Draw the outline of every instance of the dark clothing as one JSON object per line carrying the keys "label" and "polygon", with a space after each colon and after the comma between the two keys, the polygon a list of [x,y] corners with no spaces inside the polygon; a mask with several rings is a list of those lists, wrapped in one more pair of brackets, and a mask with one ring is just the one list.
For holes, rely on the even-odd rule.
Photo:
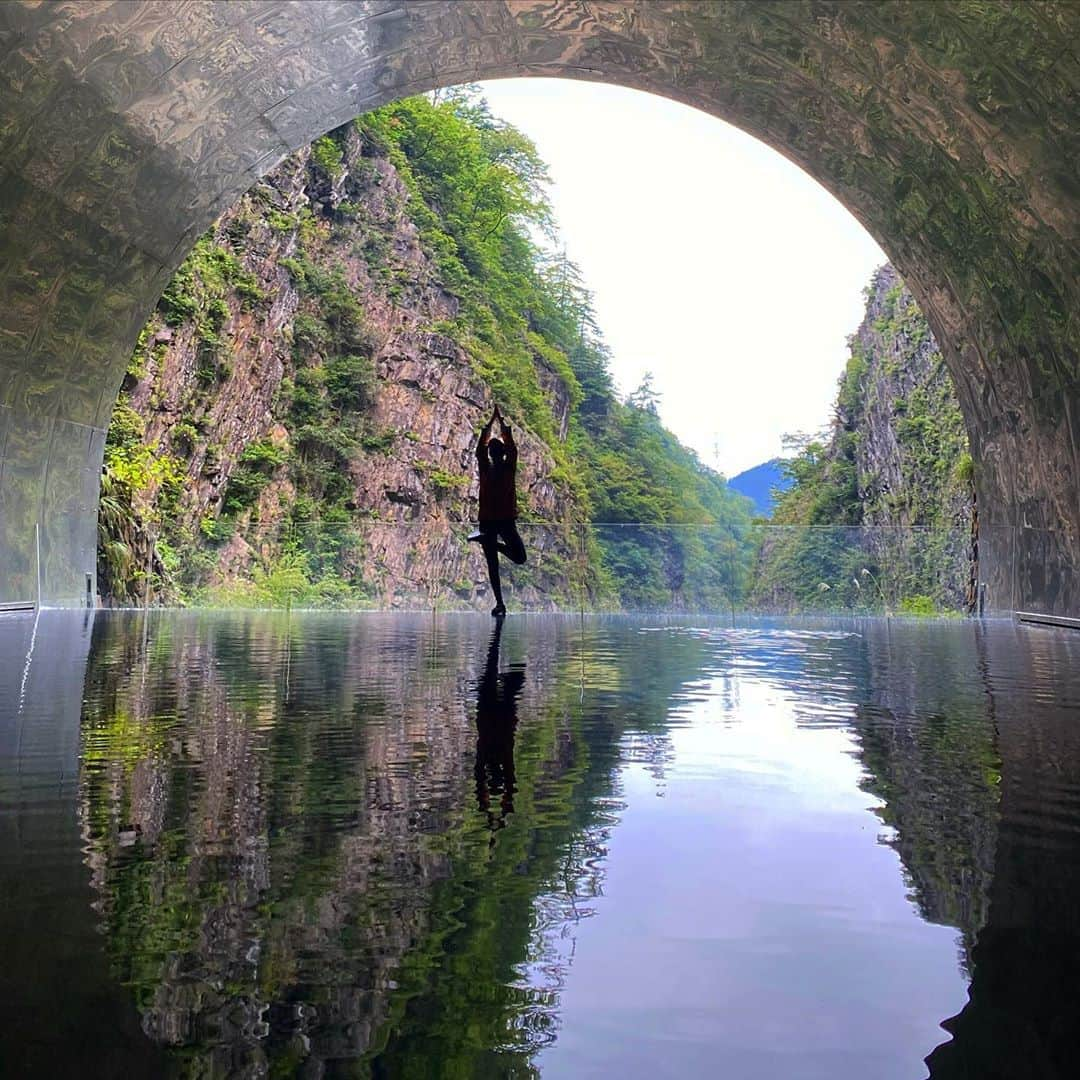
{"label": "dark clothing", "polygon": [[517,514],[515,480],[518,452],[511,433],[506,432],[501,440],[506,450],[505,457],[497,464],[491,461],[486,438],[477,445],[477,456],[479,476],[479,511],[478,518],[480,522],[516,519]]}
{"label": "dark clothing", "polygon": [[[510,428],[496,412],[482,430],[476,449],[479,479],[479,538],[474,534],[471,539],[478,539],[483,549],[496,604],[491,615],[505,615],[498,561],[500,552],[519,566],[526,561],[525,547],[515,525],[517,513],[515,479],[518,452]],[[498,419],[502,436],[496,441],[492,439],[491,429]]]}
{"label": "dark clothing", "polygon": [[496,547],[514,563],[520,565],[526,563],[526,555],[524,543],[517,530],[515,521],[511,519],[491,520],[480,519],[479,530],[482,534],[480,544],[486,548],[489,544]]}
{"label": "dark clothing", "polygon": [[526,563],[526,553],[524,544],[513,520],[504,519],[497,521],[480,521],[479,526],[481,534],[480,543],[484,553],[494,596],[498,605],[503,605],[500,573],[498,563],[498,554],[502,553],[514,563],[520,565]]}

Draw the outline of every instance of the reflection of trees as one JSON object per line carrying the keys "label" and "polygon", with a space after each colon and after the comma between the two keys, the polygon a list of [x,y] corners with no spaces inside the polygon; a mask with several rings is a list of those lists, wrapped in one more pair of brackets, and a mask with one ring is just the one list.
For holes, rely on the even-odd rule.
{"label": "reflection of trees", "polygon": [[[451,870],[445,835],[461,825],[469,724],[456,694],[456,677],[420,681],[415,694],[396,706],[403,661],[422,670],[426,659],[418,639],[415,653],[402,658],[355,620],[327,629],[268,617],[249,622],[214,620],[161,621],[145,649],[135,626],[127,620],[103,619],[93,652],[84,729],[83,805],[90,838],[90,857],[116,973],[134,988],[147,1031],[168,1044],[200,1047],[199,1056],[225,1070],[295,1053],[309,1038],[313,1057],[357,1056],[386,1017],[392,971],[424,928],[425,890]],[[261,1041],[270,1026],[276,1032],[268,1047]]]}
{"label": "reflection of trees", "polygon": [[919,911],[929,921],[961,929],[965,968],[969,965],[971,944],[987,917],[988,893],[993,871],[1000,793],[1001,767],[994,717],[980,688],[957,676],[978,670],[974,635],[958,634],[953,627],[867,624],[867,693],[855,719],[860,755],[868,774],[864,787],[886,803],[877,813],[896,833],[891,842],[902,859]]}
{"label": "reflection of trees", "polygon": [[368,1061],[372,1067],[430,1075],[433,1061],[474,1073],[495,1055],[526,1070],[532,1054],[552,1033],[557,973],[546,988],[518,987],[520,965],[545,960],[555,924],[572,922],[597,884],[619,735],[627,723],[663,724],[665,693],[701,668],[702,643],[688,642],[684,662],[649,684],[658,662],[645,643],[605,659],[612,686],[649,688],[629,695],[630,715],[613,720],[601,688],[594,706],[580,701],[580,663],[570,658],[572,620],[530,640],[516,744],[514,813],[491,846],[472,792],[476,742],[468,675],[482,665],[484,641],[422,621],[386,633],[380,620],[265,617],[152,616],[145,635],[141,617],[108,616],[98,620],[87,682],[80,795],[93,879],[114,973],[133,990],[148,1034],[181,1052],[193,1070],[291,1069],[303,1062]]}
{"label": "reflection of trees", "polygon": [[1080,929],[1075,912],[1080,889],[1080,844],[1077,840],[1076,808],[1080,785],[1080,734],[1075,705],[1080,699],[1080,641],[1075,634],[1017,628],[979,636],[979,661],[988,697],[993,702],[1001,761],[1000,808],[993,879],[990,884],[987,917],[972,950],[972,982],[967,1006],[944,1025],[954,1038],[927,1058],[933,1080],[1003,1080],[1021,1077],[1061,1080],[1075,1076],[1080,1053]]}
{"label": "reflection of trees", "polygon": [[[514,803],[494,841],[476,802],[476,684],[489,643],[487,623],[395,623],[332,617],[153,617],[144,638],[140,619],[99,618],[87,683],[80,793],[88,853],[114,971],[133,989],[146,1030],[187,1057],[195,1070],[294,1069],[352,1061],[361,1075],[530,1075],[536,1049],[555,1036],[558,999],[571,960],[574,930],[601,886],[607,834],[620,812],[613,777],[628,756],[663,769],[674,692],[689,702],[695,680],[733,676],[725,693],[736,694],[740,668],[784,685],[800,723],[853,724],[860,757],[924,917],[961,929],[972,1002],[948,1025],[955,1038],[929,1058],[934,1077],[1025,1075],[1018,1054],[1043,1063],[1050,1078],[1070,1052],[1080,961],[1073,910],[1080,883],[1080,854],[1064,808],[1080,788],[1078,730],[1059,702],[1080,699],[1080,685],[1058,688],[1052,680],[1080,665],[1061,638],[898,623],[859,624],[860,637],[802,634],[798,643],[757,630],[664,629],[663,639],[621,623],[554,621],[550,631],[530,633],[514,743]],[[511,621],[503,645],[504,671],[523,654]]]}
{"label": "reflection of trees", "polygon": [[1003,1080],[1024,1077],[1058,1080],[1073,1076],[1080,1056],[1080,935],[1075,914],[1080,887],[1080,844],[1076,844],[1075,801],[1080,788],[1080,731],[1069,703],[1080,699],[1080,640],[1066,635],[1001,626],[972,626],[968,634],[949,629],[878,624],[866,626],[868,704],[859,710],[855,725],[869,790],[886,801],[879,816],[896,831],[894,840],[924,918],[961,929],[965,966],[972,979],[967,1006],[943,1025],[952,1037],[926,1058],[933,1080]]}
{"label": "reflection of trees", "polygon": [[[109,979],[92,905],[93,897],[82,862],[83,838],[77,813],[79,790],[79,720],[93,612],[43,611],[35,614],[0,616],[0,940],[3,944],[0,989],[4,1010],[0,1030],[0,1074],[4,1077],[67,1077],[109,1074],[111,1063],[121,1059],[129,1075],[160,1075],[160,1055],[139,1029],[139,1017],[127,994]],[[86,1055],[92,1045],[92,1065]]]}
{"label": "reflection of trees", "polygon": [[[532,1055],[556,1035],[558,994],[570,965],[564,939],[573,937],[573,924],[590,914],[590,901],[599,893],[608,832],[615,824],[618,805],[612,779],[622,758],[621,736],[635,730],[638,740],[663,738],[672,693],[700,674],[710,651],[706,640],[688,635],[676,638],[669,649],[659,650],[651,636],[589,626],[580,657],[574,657],[568,641],[558,647],[568,663],[555,675],[543,676],[545,707],[518,726],[515,748],[516,791],[513,812],[494,847],[473,845],[452,876],[436,885],[432,906],[432,933],[425,951],[415,950],[403,965],[401,1011],[374,1063],[378,1076],[533,1076]],[[530,651],[530,683],[535,676],[534,653]]]}

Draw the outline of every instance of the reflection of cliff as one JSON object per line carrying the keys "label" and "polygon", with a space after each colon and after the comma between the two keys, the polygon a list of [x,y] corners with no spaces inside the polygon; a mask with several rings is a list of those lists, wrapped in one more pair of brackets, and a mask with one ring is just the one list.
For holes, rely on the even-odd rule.
{"label": "reflection of cliff", "polygon": [[[477,696],[482,687],[490,624],[398,620],[196,616],[155,620],[107,616],[98,622],[87,685],[80,790],[94,884],[114,973],[132,988],[147,1032],[209,1072],[326,1067],[346,1059],[389,1075],[431,1075],[432,1062],[473,1075],[494,1052],[525,1072],[538,1045],[551,1037],[558,978],[547,941],[578,916],[598,886],[613,768],[623,725],[663,721],[667,693],[700,670],[705,647],[689,638],[661,680],[647,685],[644,673],[657,665],[646,639],[612,655],[591,647],[612,689],[622,684],[635,717],[613,718],[602,692],[582,705],[572,620],[530,636],[515,733],[513,810],[494,834],[476,802]],[[518,968],[533,961],[554,974],[547,988],[521,988]],[[501,671],[522,657],[520,633],[511,622],[502,641]]]}
{"label": "reflection of cliff", "polygon": [[133,986],[148,1034],[172,1046],[199,1044],[217,1070],[263,1066],[267,1030],[294,1032],[290,1045],[270,1047],[270,1053],[327,1059],[360,1056],[387,1015],[394,970],[426,929],[431,887],[451,874],[465,812],[474,736],[459,687],[470,661],[465,642],[429,657],[441,670],[424,672],[432,635],[420,632],[402,655],[359,621],[293,626],[274,618],[244,624],[213,620],[152,627],[145,645],[136,622],[106,619],[96,637],[88,691],[82,797],[90,832],[90,858],[116,973]]}
{"label": "reflection of cliff", "polygon": [[[79,714],[93,612],[45,611],[38,615],[0,615],[0,941],[3,945],[0,984],[3,1018],[0,1022],[0,1074],[5,1077],[159,1075],[159,1052],[139,1031],[138,1018],[127,994],[111,983],[91,907],[92,894],[80,855],[83,843],[79,813]],[[86,1063],[87,1030],[93,1030],[94,1066]]]}
{"label": "reflection of cliff", "polygon": [[[778,679],[802,724],[853,725],[859,753],[924,917],[961,929],[972,1000],[947,1026],[955,1038],[929,1056],[933,1077],[1069,1076],[1080,957],[1074,909],[1080,878],[1074,807],[1080,798],[1080,744],[1073,718],[1080,699],[1080,642],[1042,631],[926,623],[855,624],[857,635],[671,628],[658,635],[618,621],[509,622],[493,664],[489,621],[195,615],[155,618],[98,617],[87,685],[79,795],[107,948],[114,971],[133,990],[145,1030],[205,1072],[335,1070],[350,1062],[361,1075],[532,1075],[534,1053],[554,1036],[576,920],[586,917],[603,876],[607,834],[619,815],[616,768],[630,756],[662,768],[679,703],[694,700],[694,679],[729,677],[736,696],[740,670]],[[512,731],[477,732],[478,699],[527,659]],[[478,803],[478,763],[484,772],[497,827]],[[501,804],[512,768],[513,811]]]}
{"label": "reflection of cliff", "polygon": [[868,624],[867,677],[869,682],[867,704],[859,709],[855,724],[867,777],[865,788],[885,801],[878,816],[896,832],[892,843],[900,855],[921,913],[929,921],[961,929],[966,963],[974,936],[986,921],[989,886],[993,873],[1001,771],[994,713],[979,682],[980,665],[975,635],[958,635],[952,625]]}
{"label": "reflection of cliff", "polygon": [[[990,698],[994,699],[1002,768],[999,825],[986,923],[978,935],[972,954],[973,974],[968,1006],[945,1025],[954,1038],[927,1058],[933,1080],[1003,1080],[1021,1077],[1061,1080],[1075,1076],[1080,1054],[1080,925],[1077,920],[1077,899],[1080,895],[1080,837],[1077,830],[1076,807],[1080,801],[1080,637],[1038,628],[1015,628],[1011,633],[986,636],[981,653]],[[1018,684],[1030,691],[1018,697],[1013,690]]]}
{"label": "reflection of cliff", "polygon": [[[556,1037],[559,991],[567,975],[575,923],[591,914],[591,900],[600,892],[607,839],[619,809],[612,778],[627,749],[623,736],[636,731],[631,752],[652,741],[663,742],[672,694],[700,675],[711,651],[707,640],[687,633],[661,652],[650,635],[593,622],[586,628],[578,657],[563,631],[556,647],[570,661],[564,670],[535,671],[536,652],[530,647],[528,677],[514,747],[515,807],[493,848],[473,846],[472,853],[434,892],[430,938],[406,962],[400,1015],[389,1028],[389,1038],[372,1063],[375,1076],[536,1076],[531,1060],[538,1049]],[[542,686],[546,707],[539,716],[530,709],[529,688]]]}
{"label": "reflection of cliff", "polygon": [[893,841],[911,881],[913,896],[925,918],[961,929],[965,964],[971,977],[968,1005],[943,1025],[952,1037],[926,1059],[934,1080],[1000,1080],[1033,1077],[1058,1080],[1073,1076],[1080,1056],[1080,931],[1076,919],[1076,898],[1080,893],[1080,852],[1074,810],[1080,795],[1080,730],[1075,721],[1080,695],[1080,638],[1038,629],[973,624],[968,636],[952,628],[895,624],[867,626],[868,705],[860,709],[855,724],[869,789],[885,801],[879,816],[896,831]]}

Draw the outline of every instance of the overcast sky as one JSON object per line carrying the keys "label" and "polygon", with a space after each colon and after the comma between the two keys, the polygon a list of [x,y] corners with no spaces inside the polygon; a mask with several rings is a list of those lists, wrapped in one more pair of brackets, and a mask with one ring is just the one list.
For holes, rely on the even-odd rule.
{"label": "overcast sky", "polygon": [[781,453],[784,433],[817,430],[827,424],[838,378],[847,357],[845,340],[861,320],[863,288],[886,256],[837,200],[793,164],[750,136],[710,116],[668,100],[615,86],[546,79],[515,79],[482,84],[493,112],[531,136],[551,170],[553,205],[568,252],[595,294],[598,321],[613,352],[615,377],[622,392],[634,389],[647,369],[654,372],[663,420],[708,463],[730,476]]}

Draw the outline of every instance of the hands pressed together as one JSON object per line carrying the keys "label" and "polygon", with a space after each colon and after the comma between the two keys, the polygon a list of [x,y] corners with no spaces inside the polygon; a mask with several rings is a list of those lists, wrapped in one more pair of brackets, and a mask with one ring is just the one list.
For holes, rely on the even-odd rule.
{"label": "hands pressed together", "polygon": [[510,425],[502,415],[498,404],[496,403],[491,417],[482,430],[483,438],[487,437],[495,423],[498,422],[502,433],[509,434],[511,430]]}

